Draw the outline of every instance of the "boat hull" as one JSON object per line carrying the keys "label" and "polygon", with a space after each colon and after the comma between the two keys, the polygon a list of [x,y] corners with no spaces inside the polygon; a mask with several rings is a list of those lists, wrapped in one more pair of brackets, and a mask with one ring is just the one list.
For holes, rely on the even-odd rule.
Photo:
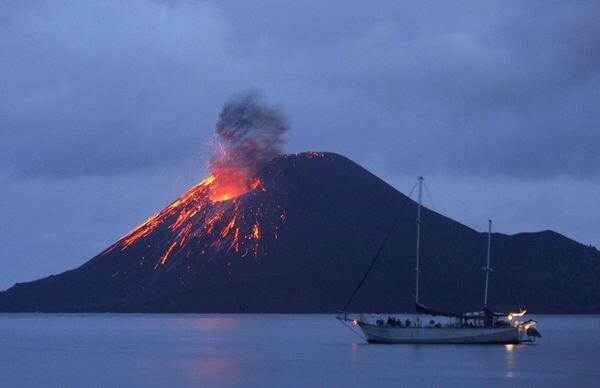
{"label": "boat hull", "polygon": [[403,343],[408,344],[413,343],[446,344],[514,344],[525,342],[525,330],[518,327],[488,328],[450,328],[446,327],[438,328],[421,327],[423,328],[412,327],[408,328],[400,327],[381,326],[358,322],[358,324],[369,343]]}

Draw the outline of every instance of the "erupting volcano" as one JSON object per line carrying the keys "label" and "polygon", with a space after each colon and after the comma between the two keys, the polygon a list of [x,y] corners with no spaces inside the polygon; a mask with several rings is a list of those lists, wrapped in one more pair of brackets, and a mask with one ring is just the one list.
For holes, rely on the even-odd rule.
{"label": "erupting volcano", "polygon": [[[195,186],[181,197],[122,238],[104,253],[109,253],[116,249],[125,251],[135,244],[143,244],[152,249],[152,244],[146,244],[146,238],[161,227],[169,230],[169,239],[153,249],[163,250],[152,269],[167,265],[170,258],[181,253],[188,258],[195,250],[208,258],[223,251],[237,254],[241,259],[250,256],[257,257],[260,249],[267,249],[260,243],[267,240],[266,235],[276,240],[285,215],[281,207],[273,197],[258,175],[269,161],[280,154],[284,142],[282,136],[288,129],[285,117],[278,109],[264,106],[256,95],[248,95],[237,99],[225,105],[220,115],[213,141],[215,152],[209,163],[211,175]],[[147,255],[141,257],[140,265],[147,265]]]}
{"label": "erupting volcano", "polygon": [[[0,294],[0,311],[95,312],[333,312],[342,307],[372,261],[400,208],[407,204],[378,261],[351,307],[365,311],[411,311],[413,306],[416,204],[377,177],[343,156],[331,153],[310,152],[282,156],[283,136],[288,128],[286,118],[278,109],[266,106],[256,97],[245,96],[228,103],[221,112],[212,143],[215,151],[209,162],[209,176],[95,257],[76,269],[28,283],[17,284]],[[590,301],[600,300],[600,284],[588,275],[600,272],[600,252],[553,232],[545,232],[510,235],[494,234],[495,283],[511,287],[490,287],[490,299],[498,301],[497,309],[509,309],[522,302],[533,312],[600,312],[600,306]],[[480,270],[486,249],[486,235],[425,208],[422,214],[423,231],[421,256],[423,293],[421,300],[452,311],[458,302],[461,308],[480,308],[481,298],[471,290],[479,290],[484,279]]]}

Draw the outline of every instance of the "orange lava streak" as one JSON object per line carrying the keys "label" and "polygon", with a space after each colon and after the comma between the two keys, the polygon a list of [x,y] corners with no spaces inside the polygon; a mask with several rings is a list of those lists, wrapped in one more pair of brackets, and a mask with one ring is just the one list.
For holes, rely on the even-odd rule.
{"label": "orange lava streak", "polygon": [[211,218],[205,223],[205,227],[207,228],[207,233],[212,233],[214,227],[217,221],[218,221],[221,219],[221,215],[219,213]]}
{"label": "orange lava streak", "polygon": [[212,175],[206,178],[197,185],[205,186],[210,184],[214,182],[216,178],[214,175]]}
{"label": "orange lava streak", "polygon": [[223,237],[227,236],[227,235],[231,229],[235,224],[235,223],[237,216],[234,216],[227,225],[222,231],[221,233],[221,237]]}
{"label": "orange lava streak", "polygon": [[136,228],[132,231],[125,235],[121,249],[122,251],[132,244],[138,239],[146,236],[151,233],[154,229],[160,222],[159,217],[161,213],[157,213],[148,220],[143,224]]}
{"label": "orange lava streak", "polygon": [[180,233],[179,236],[181,236],[180,240],[179,241],[179,247],[183,247],[186,242],[188,238],[190,238],[192,234],[191,231],[193,225],[189,224],[187,225],[186,225]]}
{"label": "orange lava streak", "polygon": [[238,251],[239,253],[239,227],[237,228],[235,228],[234,237],[232,244],[232,246],[237,254]]}
{"label": "orange lava streak", "polygon": [[173,242],[165,253],[161,258],[159,262],[158,261],[154,268],[155,269],[157,268],[159,264],[162,265],[164,265],[165,264],[168,257],[173,250],[177,244],[177,242]]}

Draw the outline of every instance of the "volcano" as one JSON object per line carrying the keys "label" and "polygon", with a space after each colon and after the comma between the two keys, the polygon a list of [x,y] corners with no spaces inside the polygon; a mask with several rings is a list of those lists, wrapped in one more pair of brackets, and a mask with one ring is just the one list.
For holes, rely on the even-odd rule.
{"label": "volcano", "polygon": [[[381,253],[380,257],[350,308],[363,311],[412,311],[414,283],[415,229],[416,203],[349,159],[333,153],[309,152],[276,157],[269,161],[253,180],[248,191],[232,198],[215,189],[216,176],[210,176],[101,253],[78,268],[32,282],[17,284],[0,294],[0,311],[7,312],[309,312],[333,312],[343,307],[372,261],[401,207],[408,203]],[[551,231],[510,235],[493,234],[493,272],[489,298],[497,309],[523,307],[533,312],[600,312],[600,252]],[[421,301],[448,309],[481,307],[484,276],[482,269],[486,250],[486,235],[425,208],[422,215],[422,253]]]}

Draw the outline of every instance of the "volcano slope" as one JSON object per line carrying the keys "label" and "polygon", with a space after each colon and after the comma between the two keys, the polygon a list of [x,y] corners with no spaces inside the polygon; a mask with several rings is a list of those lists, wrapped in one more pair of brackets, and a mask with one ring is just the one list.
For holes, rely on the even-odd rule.
{"label": "volcano slope", "polygon": [[[0,294],[0,312],[333,312],[343,307],[368,268],[400,209],[406,205],[379,258],[357,295],[347,308],[358,311],[383,312],[410,312],[413,308],[416,203],[355,163],[337,154],[311,152],[277,157],[267,164],[250,191],[237,198],[218,202],[207,201],[205,192],[211,178],[201,183],[107,249],[78,268],[32,282],[16,284]],[[492,262],[495,270],[491,278],[490,299],[496,309],[526,308],[535,313],[558,312],[600,312],[600,253],[594,248],[585,246],[552,231],[512,235],[494,234]],[[433,211],[423,209],[421,301],[437,308],[459,310],[481,308],[484,275],[482,269],[486,251],[486,234],[478,232]]]}

